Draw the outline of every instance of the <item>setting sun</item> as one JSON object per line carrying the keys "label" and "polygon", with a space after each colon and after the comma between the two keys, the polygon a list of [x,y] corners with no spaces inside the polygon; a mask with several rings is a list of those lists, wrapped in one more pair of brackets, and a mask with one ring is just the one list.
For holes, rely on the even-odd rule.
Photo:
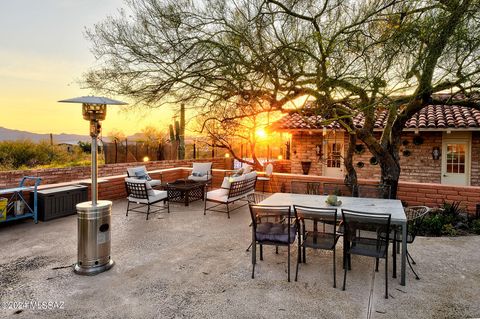
{"label": "setting sun", "polygon": [[264,129],[262,128],[256,130],[256,134],[258,138],[266,138],[268,135]]}

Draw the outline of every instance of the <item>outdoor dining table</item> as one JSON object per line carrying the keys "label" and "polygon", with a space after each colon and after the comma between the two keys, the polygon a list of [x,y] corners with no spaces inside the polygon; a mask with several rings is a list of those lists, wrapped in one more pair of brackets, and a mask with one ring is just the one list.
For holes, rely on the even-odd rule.
{"label": "outdoor dining table", "polygon": [[400,226],[402,233],[401,268],[400,284],[405,286],[406,282],[406,273],[407,231],[407,218],[400,200],[390,199],[365,198],[338,196],[338,200],[342,202],[341,206],[331,206],[326,203],[327,195],[313,195],[284,193],[274,193],[269,197],[260,202],[259,205],[283,205],[288,206],[299,205],[311,207],[328,208],[337,208],[337,218],[342,219],[341,209],[346,209],[374,214],[391,214],[391,224]]}

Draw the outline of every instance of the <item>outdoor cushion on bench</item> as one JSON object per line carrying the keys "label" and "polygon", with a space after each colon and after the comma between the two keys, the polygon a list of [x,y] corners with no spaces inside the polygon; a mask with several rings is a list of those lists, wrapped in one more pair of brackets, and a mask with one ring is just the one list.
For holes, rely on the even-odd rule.
{"label": "outdoor cushion on bench", "polygon": [[[245,200],[248,202],[250,196],[254,195],[257,176],[256,172],[250,172],[252,173],[245,174],[238,177],[226,177],[222,184],[222,188],[207,192],[205,199],[204,214],[205,215],[207,210],[213,211],[226,212],[230,219],[230,211],[229,204],[241,200]],[[213,209],[214,208],[221,204],[226,205],[226,211],[221,211]],[[217,205],[207,208],[207,201],[218,203]],[[241,206],[234,209],[233,210],[240,208]]]}
{"label": "outdoor cushion on bench", "polygon": [[193,163],[192,168],[192,173],[188,177],[189,180],[200,181],[209,181],[211,178],[211,174],[212,164],[213,163],[210,162],[206,163]]}

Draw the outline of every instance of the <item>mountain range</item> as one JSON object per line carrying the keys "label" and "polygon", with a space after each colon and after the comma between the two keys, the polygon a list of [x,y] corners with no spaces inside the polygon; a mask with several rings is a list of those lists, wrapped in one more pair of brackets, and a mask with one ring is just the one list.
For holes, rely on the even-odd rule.
{"label": "mountain range", "polygon": [[[50,134],[44,134],[34,133],[26,131],[17,130],[0,127],[0,141],[26,140],[30,140],[34,142],[45,141],[50,141]],[[58,144],[61,143],[77,144],[79,140],[80,141],[89,141],[90,137],[87,135],[69,134],[64,133],[60,134],[54,134],[52,135],[54,143]]]}

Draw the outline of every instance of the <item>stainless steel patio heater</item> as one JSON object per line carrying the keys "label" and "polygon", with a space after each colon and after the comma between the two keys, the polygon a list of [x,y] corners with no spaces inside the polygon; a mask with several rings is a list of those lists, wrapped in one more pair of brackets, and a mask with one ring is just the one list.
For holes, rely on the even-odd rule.
{"label": "stainless steel patio heater", "polygon": [[91,201],[77,204],[77,219],[78,239],[77,262],[74,266],[74,272],[81,275],[94,275],[109,269],[114,265],[111,255],[111,215],[112,201],[98,200],[97,178],[98,166],[98,161],[97,157],[98,145],[97,140],[101,130],[101,121],[106,118],[107,105],[123,105],[127,103],[102,97],[86,96],[77,98],[62,100],[58,102],[73,103],[82,103],[82,113],[84,119],[90,121],[91,151]]}

